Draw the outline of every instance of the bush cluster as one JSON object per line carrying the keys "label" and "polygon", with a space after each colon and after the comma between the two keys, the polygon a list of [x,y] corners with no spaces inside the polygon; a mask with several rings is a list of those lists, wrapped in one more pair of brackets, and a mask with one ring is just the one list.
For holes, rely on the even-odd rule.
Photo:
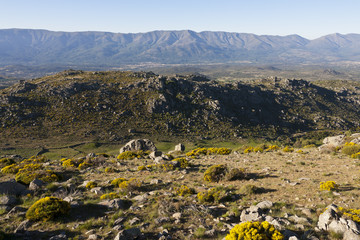
{"label": "bush cluster", "polygon": [[142,185],[141,181],[135,178],[131,178],[131,179],[120,182],[118,186],[122,192],[128,192],[135,191],[140,189]]}
{"label": "bush cluster", "polygon": [[138,151],[126,151],[122,153],[117,156],[117,159],[122,160],[132,160],[136,158],[141,159],[139,158],[143,158],[149,155],[150,153],[150,151],[144,151],[140,150]]}
{"label": "bush cluster", "polygon": [[1,158],[0,161],[0,168],[5,168],[3,167],[8,166],[16,163],[15,162],[13,159],[9,158]]}
{"label": "bush cluster", "polygon": [[341,150],[342,153],[350,156],[354,155],[354,158],[357,158],[356,154],[360,152],[360,146],[359,144],[351,143],[352,142],[348,143],[348,142],[346,143],[345,144]]}
{"label": "bush cluster", "polygon": [[85,187],[89,189],[91,189],[97,187],[97,183],[93,181],[89,181],[86,185]]}
{"label": "bush cluster", "polygon": [[284,152],[293,152],[294,150],[295,149],[288,146],[286,146],[281,150]]}
{"label": "bush cluster", "polygon": [[193,150],[185,154],[187,155],[185,156],[192,157],[203,155],[210,155],[214,154],[223,155],[228,155],[230,154],[232,150],[228,148],[197,148]]}
{"label": "bush cluster", "polygon": [[274,226],[266,221],[262,222],[246,222],[236,225],[231,229],[229,233],[225,238],[227,240],[252,240],[256,239],[267,240],[283,240],[284,236],[277,230],[276,230]]}
{"label": "bush cluster", "polygon": [[92,164],[83,158],[75,159],[70,159],[64,158],[60,160],[62,162],[62,166],[65,168],[79,168],[77,169],[82,170],[88,167],[92,166]]}
{"label": "bush cluster", "polygon": [[52,220],[59,216],[65,215],[69,213],[70,209],[70,204],[67,202],[62,200],[62,199],[55,197],[46,197],[37,201],[30,207],[26,213],[26,218],[30,220],[36,221],[40,220],[45,221]]}

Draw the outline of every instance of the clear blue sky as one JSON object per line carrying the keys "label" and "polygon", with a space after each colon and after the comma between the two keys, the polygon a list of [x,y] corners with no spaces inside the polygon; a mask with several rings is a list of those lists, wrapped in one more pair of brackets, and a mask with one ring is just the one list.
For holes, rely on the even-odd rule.
{"label": "clear blue sky", "polygon": [[222,31],[248,33],[253,33],[261,35],[282,35],[297,34],[310,39],[333,33],[360,33],[360,0],[354,0],[2,0],[0,6],[0,29],[13,28],[47,29],[57,31],[103,31],[129,33],[146,32],[156,30],[183,30],[188,29],[196,31]]}

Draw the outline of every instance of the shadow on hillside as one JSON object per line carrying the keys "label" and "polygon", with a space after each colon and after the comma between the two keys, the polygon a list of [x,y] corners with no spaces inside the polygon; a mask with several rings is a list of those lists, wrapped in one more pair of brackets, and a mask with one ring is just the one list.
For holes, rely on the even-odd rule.
{"label": "shadow on hillside", "polygon": [[349,184],[345,184],[345,185],[338,187],[338,191],[341,192],[343,192],[355,190],[359,190],[359,188],[354,187]]}
{"label": "shadow on hillside", "polygon": [[69,220],[68,221],[70,222],[75,220],[78,221],[85,221],[92,218],[97,218],[106,215],[106,212],[110,210],[107,207],[96,204],[85,204],[83,205],[79,205],[71,208]]}
{"label": "shadow on hillside", "polygon": [[[47,231],[31,231],[28,230],[22,233],[12,234],[7,234],[4,239],[11,240],[25,240],[23,239],[30,240],[47,240],[51,238],[52,237],[54,237],[57,239],[66,239],[64,238],[60,238],[65,235],[67,240],[70,237],[75,237],[81,235],[81,233],[79,232],[74,232],[67,230]],[[58,238],[57,238],[54,236],[58,236]]]}
{"label": "shadow on hillside", "polygon": [[277,175],[273,175],[266,173],[247,173],[247,175],[246,179],[251,180],[249,179],[259,180],[257,179],[272,178],[278,178],[278,176]]}

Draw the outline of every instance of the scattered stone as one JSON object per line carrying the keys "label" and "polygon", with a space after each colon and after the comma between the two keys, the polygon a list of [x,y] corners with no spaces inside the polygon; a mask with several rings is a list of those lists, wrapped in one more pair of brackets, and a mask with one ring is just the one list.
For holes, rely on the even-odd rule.
{"label": "scattered stone", "polygon": [[163,181],[159,179],[152,179],[150,182],[150,184],[156,185],[159,184],[163,183]]}
{"label": "scattered stone", "polygon": [[97,194],[95,195],[100,195],[104,194],[103,188],[101,187],[95,187],[90,190],[90,192]]}
{"label": "scattered stone", "polygon": [[49,237],[49,240],[67,240],[68,239],[65,233],[61,233],[61,234],[54,236],[53,235],[50,239]]}
{"label": "scattered stone", "polygon": [[30,220],[26,219],[28,220],[25,220],[19,224],[19,225],[14,231],[14,233],[19,233],[23,232],[28,228],[30,227],[32,223],[31,224]]}
{"label": "scattered stone", "polygon": [[166,222],[170,222],[170,218],[166,217],[160,217],[158,218],[157,218],[154,220],[156,224],[161,224]]}
{"label": "scattered stone", "polygon": [[174,219],[179,220],[181,219],[182,215],[180,212],[176,212],[178,213],[174,213],[172,216]]}
{"label": "scattered stone", "polygon": [[116,209],[114,210],[122,209],[126,209],[126,205],[124,201],[120,199],[113,199],[111,200],[105,200],[98,203],[98,204],[106,207],[110,209]]}
{"label": "scattered stone", "polygon": [[95,234],[92,234],[88,236],[88,240],[97,240],[101,238],[99,236]]}
{"label": "scattered stone", "polygon": [[120,153],[122,153],[126,151],[136,151],[140,150],[147,151],[156,151],[157,149],[154,143],[151,141],[147,139],[135,139],[137,140],[132,140],[127,143],[126,143],[124,147],[120,148]]}
{"label": "scattered stone", "polygon": [[148,198],[149,194],[148,193],[144,193],[146,194],[138,195],[132,198],[132,200],[133,200],[140,202],[145,202]]}
{"label": "scattered stone", "polygon": [[131,228],[129,229],[120,231],[116,236],[114,239],[115,240],[133,240],[141,236],[141,232],[139,228]]}
{"label": "scattered stone", "polygon": [[141,220],[139,218],[135,217],[129,221],[130,226],[131,225],[134,225],[140,222]]}

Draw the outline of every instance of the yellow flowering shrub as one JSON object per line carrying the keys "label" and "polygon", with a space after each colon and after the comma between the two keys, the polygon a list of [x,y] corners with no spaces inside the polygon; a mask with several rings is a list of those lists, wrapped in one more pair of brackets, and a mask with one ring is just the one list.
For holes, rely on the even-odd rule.
{"label": "yellow flowering shrub", "polygon": [[271,145],[269,146],[264,150],[268,152],[279,150],[280,148],[276,145]]}
{"label": "yellow flowering shrub", "polygon": [[106,173],[111,173],[115,172],[115,169],[111,167],[106,167],[104,171]]}
{"label": "yellow flowering shrub", "polygon": [[1,158],[0,161],[0,167],[2,168],[6,166],[8,166],[16,163],[15,162],[13,159],[9,158]]}
{"label": "yellow flowering shrub", "polygon": [[294,149],[288,146],[286,146],[281,150],[284,152],[293,152],[294,150]]}
{"label": "yellow flowering shrub", "polygon": [[248,147],[244,149],[244,153],[247,153],[254,152],[254,147],[250,147],[252,146]]}
{"label": "yellow flowering shrub", "polygon": [[204,180],[208,182],[217,182],[224,178],[227,172],[227,168],[226,165],[220,164],[218,165],[214,165],[210,167],[205,171],[204,176]]}
{"label": "yellow flowering shrub", "polygon": [[277,230],[276,230],[274,226],[266,221],[262,222],[246,222],[239,224],[235,225],[234,228],[231,229],[229,233],[225,238],[227,240],[283,240],[284,236]]}
{"label": "yellow flowering shrub", "polygon": [[115,186],[115,187],[119,187],[119,184],[125,181],[127,181],[127,179],[123,178],[117,178],[113,180],[112,180],[111,184]]}
{"label": "yellow flowering shrub", "polygon": [[193,157],[201,155],[210,155],[214,154],[221,155],[226,155],[230,154],[232,150],[228,148],[197,148],[193,150],[187,153],[186,152],[186,156],[191,157]]}
{"label": "yellow flowering shrub", "polygon": [[176,195],[177,194],[181,196],[185,196],[193,194],[195,194],[195,190],[193,188],[189,188],[189,187],[185,185],[181,185],[180,188],[179,187],[176,191]]}
{"label": "yellow flowering shrub", "polygon": [[338,189],[338,184],[337,184],[333,181],[327,181],[325,182],[320,182],[320,189],[322,190],[333,191]]}
{"label": "yellow flowering shrub", "polygon": [[140,150],[138,151],[126,151],[122,153],[117,156],[117,159],[122,160],[132,160],[136,158],[143,158],[151,153],[148,151],[144,151]]}
{"label": "yellow flowering shrub", "polygon": [[200,203],[209,202],[207,203],[218,202],[230,201],[232,196],[231,191],[230,193],[231,189],[226,188],[222,187],[213,187],[215,188],[211,188],[206,191],[200,192],[197,194],[197,198]]}
{"label": "yellow flowering shrub", "polygon": [[30,207],[26,213],[26,218],[33,221],[36,221],[40,220],[45,221],[52,220],[59,216],[68,214],[70,210],[70,204],[67,202],[62,200],[62,199],[55,197],[46,197],[37,201]]}
{"label": "yellow flowering shrub", "polygon": [[92,166],[92,164],[86,161],[84,161],[80,163],[77,168],[80,170],[82,170]]}
{"label": "yellow flowering shrub", "polygon": [[135,178],[131,178],[131,179],[124,181],[120,182],[118,186],[123,192],[128,192],[138,190],[141,188],[142,184],[139,180]]}
{"label": "yellow flowering shrub", "polygon": [[91,189],[95,187],[97,187],[97,183],[93,181],[89,181],[86,185],[86,188]]}
{"label": "yellow flowering shrub", "polygon": [[350,219],[359,224],[360,224],[360,209],[352,209],[340,207],[338,208],[341,214],[346,217]]}
{"label": "yellow flowering shrub", "polygon": [[171,161],[175,162],[179,162],[180,166],[180,168],[187,168],[189,165],[189,161],[185,158],[176,158]]}
{"label": "yellow flowering shrub", "polygon": [[114,192],[109,192],[111,193],[104,194],[99,198],[103,200],[104,199],[113,199],[121,197],[116,193]]}
{"label": "yellow flowering shrub", "polygon": [[12,164],[8,166],[3,167],[1,170],[2,173],[9,174],[15,174],[20,170],[20,166],[14,163],[15,164]]}
{"label": "yellow flowering shrub", "polygon": [[147,170],[146,166],[141,165],[143,166],[138,166],[138,171],[143,171]]}

